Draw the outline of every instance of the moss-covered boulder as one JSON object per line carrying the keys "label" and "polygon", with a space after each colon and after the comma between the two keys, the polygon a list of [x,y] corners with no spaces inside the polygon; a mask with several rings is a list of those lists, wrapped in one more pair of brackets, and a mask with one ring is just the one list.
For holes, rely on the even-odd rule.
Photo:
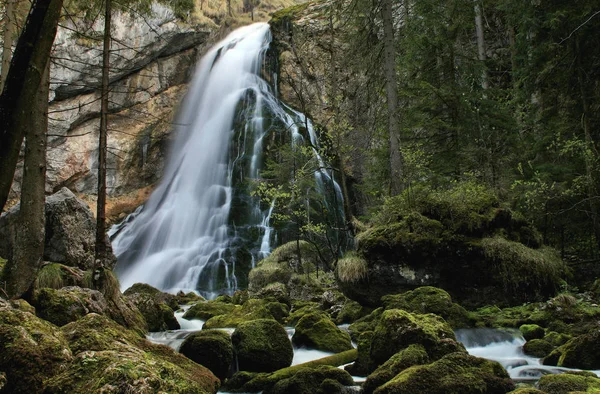
{"label": "moss-covered boulder", "polygon": [[226,314],[230,312],[235,309],[235,305],[218,301],[200,301],[195,304],[190,308],[189,308],[182,317],[188,320],[207,320],[215,316]]}
{"label": "moss-covered boulder", "polygon": [[227,332],[216,330],[205,330],[191,334],[185,339],[180,348],[179,352],[195,362],[204,366],[211,370],[219,379],[223,380],[229,375],[230,369],[233,359],[233,348],[230,336]]}
{"label": "moss-covered boulder", "polygon": [[183,291],[179,291],[175,296],[175,303],[178,305],[187,305],[194,304],[201,301],[205,301],[206,300],[202,297],[193,292],[184,293]]}
{"label": "moss-covered boulder", "polygon": [[538,383],[539,389],[548,394],[565,394],[575,392],[600,392],[600,379],[592,374],[566,373],[561,374],[555,374],[542,376]]}
{"label": "moss-covered boulder", "polygon": [[441,316],[454,328],[464,328],[472,325],[468,312],[461,306],[452,302],[452,298],[445,290],[429,286],[425,286],[400,294],[388,295],[384,296],[381,301],[386,309],[402,309],[410,312],[422,314],[431,313]]}
{"label": "moss-covered boulder", "polygon": [[546,394],[544,392],[534,388],[530,387],[523,387],[521,388],[517,388],[517,389],[510,392],[509,394]]}
{"label": "moss-covered boulder", "polygon": [[288,325],[295,326],[300,319],[305,315],[314,312],[322,312],[321,308],[319,303],[310,301],[297,301],[293,301],[291,310],[287,318],[285,323]]}
{"label": "moss-covered boulder", "polygon": [[545,335],[545,329],[537,324],[525,324],[518,327],[521,333],[526,341],[529,341],[533,339],[542,339]]}
{"label": "moss-covered boulder", "polygon": [[514,389],[514,384],[505,370],[499,363],[468,355],[464,353],[452,353],[428,365],[414,366],[403,371],[387,383],[375,390],[375,394],[417,393],[440,394],[454,393],[459,394],[503,394]]}
{"label": "moss-covered boulder", "polygon": [[65,370],[49,379],[44,393],[54,394],[70,392],[76,393],[91,392],[121,393],[126,392],[145,393],[162,392],[185,393],[215,393],[220,385],[219,380],[206,368],[175,352],[166,346],[152,344],[137,333],[126,329],[104,316],[93,314],[88,314],[79,320],[65,325],[61,330],[75,356],[72,364]]}
{"label": "moss-covered boulder", "polygon": [[261,319],[240,323],[232,335],[232,340],[234,351],[239,369],[243,371],[262,372],[269,372],[287,367],[291,364],[293,357],[293,348],[286,331],[280,324],[273,320]]}
{"label": "moss-covered boulder", "polygon": [[554,331],[550,331],[542,338],[546,341],[550,343],[554,346],[557,347],[562,345],[569,341],[572,337],[568,334],[558,333]]}
{"label": "moss-covered boulder", "polygon": [[324,351],[338,353],[352,348],[351,341],[349,334],[336,326],[326,314],[322,313],[310,313],[303,316],[297,323],[294,334],[292,338],[293,343],[298,346],[304,346]]}
{"label": "moss-covered boulder", "polygon": [[290,297],[289,296],[289,292],[285,284],[277,282],[266,285],[252,296],[255,298],[269,300],[285,304],[289,306],[291,305]]}
{"label": "moss-covered boulder", "polygon": [[43,288],[36,292],[33,301],[38,316],[55,324],[61,326],[77,320],[90,313],[95,313],[105,315],[125,327],[136,330],[141,333],[147,333],[147,326],[145,320],[135,305],[118,293],[112,299],[109,303],[101,292],[87,288],[73,287],[65,287],[60,289]]}
{"label": "moss-covered boulder", "polygon": [[374,331],[377,324],[385,308],[377,308],[369,314],[363,317],[348,326],[348,330],[353,340],[357,340],[361,333],[369,331]]}
{"label": "moss-covered boulder", "polygon": [[37,317],[31,313],[15,309],[8,303],[0,299],[0,371],[4,375],[2,392],[18,394],[42,392],[46,379],[64,370],[72,360],[72,353],[58,327]]}
{"label": "moss-covered boulder", "polygon": [[274,301],[254,299],[248,299],[242,306],[236,305],[226,313],[214,316],[210,318],[205,322],[204,327],[208,329],[220,328],[224,328],[228,327],[233,328],[237,327],[243,322],[260,319],[271,319],[283,323],[289,314],[287,305]]}
{"label": "moss-covered boulder", "polygon": [[372,308],[365,307],[361,305],[357,302],[352,300],[347,300],[342,306],[339,312],[335,318],[335,324],[344,324],[353,323],[365,316],[369,314],[372,310]]}
{"label": "moss-covered boulder", "polygon": [[315,368],[306,368],[298,370],[293,376],[280,380],[271,388],[264,391],[264,394],[340,394],[344,393],[344,386],[353,384],[352,378],[346,371],[330,366],[320,366]]}
{"label": "moss-covered boulder", "polygon": [[441,318],[432,314],[422,315],[414,314],[398,309],[384,310],[374,331],[370,351],[371,364],[372,369],[386,362],[391,356],[413,344],[417,344],[423,346],[431,360],[436,360],[450,353],[457,352],[465,352],[464,346],[457,342],[452,328]]}
{"label": "moss-covered boulder", "polygon": [[175,296],[161,292],[161,291],[147,284],[137,283],[124,292],[124,296],[132,302],[138,309],[144,317],[147,323],[149,331],[153,332],[179,329],[180,326],[174,315],[174,309],[178,309],[177,301]]}
{"label": "moss-covered boulder", "polygon": [[596,329],[589,333],[578,336],[571,339],[563,345],[554,350],[550,355],[543,360],[543,364],[548,365],[555,365],[563,367],[574,368],[588,370],[595,370],[600,369],[600,330]]}
{"label": "moss-covered boulder", "polygon": [[393,355],[390,359],[380,366],[372,373],[368,376],[363,386],[363,394],[372,394],[376,389],[392,379],[401,372],[410,367],[417,365],[423,365],[429,363],[429,358],[424,348],[420,345],[410,345],[410,346]]}
{"label": "moss-covered boulder", "polygon": [[550,343],[542,339],[533,339],[526,342],[523,346],[523,352],[528,355],[539,358],[543,358],[549,355],[553,351],[555,347]]}

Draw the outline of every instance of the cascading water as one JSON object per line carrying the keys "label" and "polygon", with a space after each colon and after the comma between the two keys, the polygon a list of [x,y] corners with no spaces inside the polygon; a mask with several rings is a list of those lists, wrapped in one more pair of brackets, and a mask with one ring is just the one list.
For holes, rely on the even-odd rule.
{"label": "cascading water", "polygon": [[317,135],[311,123],[304,115],[279,102],[268,83],[260,76],[271,38],[268,24],[258,23],[238,29],[210,50],[199,64],[177,122],[176,139],[161,183],[135,218],[114,229],[111,235],[113,248],[118,259],[116,271],[124,289],[139,281],[169,292],[197,290],[208,298],[220,293],[234,291],[239,285],[244,286],[247,272],[261,259],[269,254],[275,234],[269,223],[275,204],[267,204],[249,193],[249,183],[259,178],[264,161],[263,150],[283,133],[293,145],[309,140],[319,165],[315,173],[317,191],[323,194],[324,203],[340,222],[344,223],[341,191],[318,151]]}

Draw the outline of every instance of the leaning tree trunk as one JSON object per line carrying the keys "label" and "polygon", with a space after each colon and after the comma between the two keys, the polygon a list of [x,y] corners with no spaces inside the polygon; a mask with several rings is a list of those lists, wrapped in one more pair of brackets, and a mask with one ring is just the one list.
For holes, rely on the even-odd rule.
{"label": "leaning tree trunk", "polygon": [[105,208],[106,202],[106,169],[107,147],[108,111],[109,99],[108,101],[109,85],[110,57],[111,37],[111,0],[105,0],[105,18],[103,56],[102,81],[101,98],[101,116],[99,136],[98,161],[97,218],[96,238],[95,253],[97,262],[103,263],[107,257],[106,224]]}
{"label": "leaning tree trunk", "polygon": [[33,0],[24,30],[20,36],[10,66],[4,88],[0,97],[0,212],[4,208],[8,197],[25,132],[31,123],[28,110],[31,106],[31,99],[36,95],[43,77],[56,33],[58,21],[60,16],[63,0]]}
{"label": "leaning tree trunk", "polygon": [[7,0],[5,4],[5,18],[3,36],[4,40],[3,45],[2,64],[1,69],[0,92],[2,91],[7,77],[12,55],[12,47],[17,29],[16,14],[16,0]]}
{"label": "leaning tree trunk", "polygon": [[44,251],[45,231],[45,191],[46,169],[46,137],[48,125],[49,68],[49,67],[49,62],[46,67],[42,82],[28,112],[31,123],[26,132],[26,138],[23,179],[22,184],[20,209],[15,237],[15,246],[12,258],[7,265],[4,278],[7,284],[7,294],[11,297],[19,298],[23,296],[32,286],[42,261]]}
{"label": "leaning tree trunk", "polygon": [[395,49],[392,0],[382,0],[382,16],[384,32],[383,40],[384,46],[384,71],[386,83],[386,88],[388,115],[389,148],[390,170],[390,195],[396,195],[402,191],[403,161],[399,139],[400,138],[398,114],[397,78],[396,74]]}

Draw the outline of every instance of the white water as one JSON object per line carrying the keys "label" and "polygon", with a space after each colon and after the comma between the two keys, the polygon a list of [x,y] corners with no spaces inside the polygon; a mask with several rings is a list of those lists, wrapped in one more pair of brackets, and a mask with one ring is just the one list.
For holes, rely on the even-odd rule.
{"label": "white water", "polygon": [[[317,192],[321,195],[324,211],[333,214],[336,223],[344,223],[342,193],[325,161],[319,153],[317,135],[311,122],[305,115],[279,102],[268,84],[260,75],[271,37],[267,23],[259,23],[238,29],[210,50],[200,62],[177,121],[176,138],[162,181],[143,208],[109,232],[118,262],[116,269],[123,290],[138,282],[147,283],[165,292],[198,291],[210,299],[220,293],[231,293],[237,289],[239,279],[236,275],[236,264],[244,264],[245,272],[270,253],[275,234],[270,224],[274,204],[265,209],[258,197],[241,195],[236,185],[246,180],[259,178],[267,136],[283,131],[293,144],[310,144],[318,164],[315,174]],[[251,253],[241,262],[237,254],[241,247]],[[308,134],[308,142],[301,134],[302,129]],[[232,207],[236,207],[236,213],[232,217]]]}
{"label": "white water", "polygon": [[[507,371],[513,380],[536,381],[542,376],[548,374],[555,374],[570,370],[569,368],[542,365],[540,359],[526,355],[522,352],[522,347],[526,342],[518,330],[503,330],[483,328],[479,329],[461,329],[456,331],[456,337],[466,348],[469,354],[480,357],[499,362]],[[599,371],[591,371],[599,375]]]}

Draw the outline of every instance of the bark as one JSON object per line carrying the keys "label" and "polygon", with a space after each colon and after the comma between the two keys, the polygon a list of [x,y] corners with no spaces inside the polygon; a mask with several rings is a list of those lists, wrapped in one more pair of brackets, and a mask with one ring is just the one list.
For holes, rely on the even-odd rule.
{"label": "bark", "polygon": [[36,95],[43,77],[55,36],[63,0],[34,0],[23,31],[19,38],[11,63],[4,89],[0,98],[0,211],[3,210],[8,197],[25,131],[30,123],[28,110],[31,106],[31,99]]}
{"label": "bark", "polygon": [[383,40],[384,46],[384,68],[388,113],[389,152],[390,162],[390,195],[397,195],[402,191],[403,161],[399,139],[400,135],[399,131],[398,110],[397,81],[395,62],[395,57],[396,53],[395,48],[392,0],[382,0],[382,16],[384,32]]}
{"label": "bark", "polygon": [[7,294],[11,297],[20,298],[32,287],[43,259],[45,235],[45,189],[46,167],[46,137],[48,124],[49,66],[48,62],[38,91],[28,112],[30,117],[31,123],[26,133],[26,138],[23,181],[22,187],[18,226],[16,230],[15,246],[12,258],[8,263],[5,273],[5,279],[7,283]]}
{"label": "bark", "polygon": [[0,93],[3,89],[8,73],[12,56],[12,47],[17,29],[16,12],[16,0],[7,0],[5,6],[5,16],[3,36],[4,40],[3,49],[0,88]]}
{"label": "bark", "polygon": [[486,47],[484,33],[483,20],[482,9],[479,0],[475,0],[475,20],[476,30],[478,49],[478,57],[481,62],[483,66],[482,77],[482,89],[489,89],[489,78],[487,68],[485,67],[486,55]]}
{"label": "bark", "polygon": [[105,0],[105,23],[103,53],[102,83],[101,100],[101,116],[99,136],[98,161],[97,216],[96,241],[95,249],[96,260],[102,263],[107,258],[106,223],[105,209],[106,201],[106,168],[107,146],[108,107],[109,103],[108,99],[109,87],[110,56],[111,36],[111,0]]}

